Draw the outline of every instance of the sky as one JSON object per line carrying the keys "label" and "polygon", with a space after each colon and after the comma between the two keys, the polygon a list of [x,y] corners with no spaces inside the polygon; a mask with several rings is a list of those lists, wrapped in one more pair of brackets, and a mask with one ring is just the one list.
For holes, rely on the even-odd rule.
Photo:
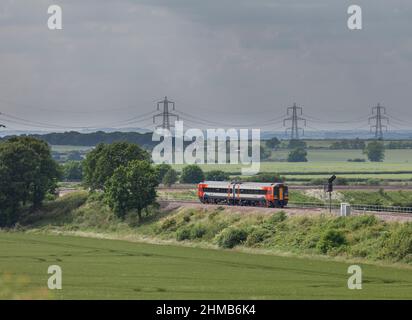
{"label": "sky", "polygon": [[[303,108],[303,117],[307,119],[308,130],[367,129],[371,108],[379,102],[386,107],[392,129],[412,128],[412,2],[408,0],[354,0],[348,1],[312,0],[71,0],[2,0],[0,4],[0,113],[0,123],[11,129],[79,130],[83,128],[136,127],[151,128],[157,102],[166,96],[175,102],[176,110],[187,126],[205,128],[241,126],[269,130],[284,130],[282,121],[288,107],[295,103]],[[363,15],[363,30],[349,30],[347,9],[352,3],[361,6]],[[63,12],[63,30],[48,30],[48,7],[54,4],[60,5]]]}

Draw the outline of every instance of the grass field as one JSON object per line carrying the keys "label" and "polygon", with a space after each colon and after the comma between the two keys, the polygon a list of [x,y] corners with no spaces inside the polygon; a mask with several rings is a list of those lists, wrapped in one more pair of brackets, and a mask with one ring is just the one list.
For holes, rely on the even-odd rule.
{"label": "grass field", "polygon": [[65,153],[65,152],[78,151],[88,151],[92,149],[93,149],[93,147],[85,146],[80,146],[62,145],[52,145],[51,147],[52,151],[60,152]]}
{"label": "grass field", "polygon": [[[64,299],[245,299],[412,299],[412,272],[408,269],[367,265],[362,265],[363,275],[363,290],[349,290],[347,286],[347,263],[309,259],[242,253],[238,252],[135,243],[120,241],[61,236],[51,236],[16,233],[0,233],[0,266],[1,298],[32,297]],[[48,266],[58,264],[63,270],[63,290],[47,293]]]}

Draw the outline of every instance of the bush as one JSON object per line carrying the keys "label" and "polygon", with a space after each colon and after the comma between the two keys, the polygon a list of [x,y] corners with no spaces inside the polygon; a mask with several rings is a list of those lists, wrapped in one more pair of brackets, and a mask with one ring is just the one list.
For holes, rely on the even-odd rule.
{"label": "bush", "polygon": [[190,231],[190,238],[193,239],[201,238],[205,235],[207,231],[206,227],[203,226],[199,224],[195,224],[197,225],[193,225]]}
{"label": "bush", "polygon": [[284,211],[280,211],[270,216],[267,221],[270,224],[276,224],[281,222],[287,219],[287,216],[285,212]]}
{"label": "bush", "polygon": [[195,165],[189,165],[185,167],[184,167],[180,178],[180,182],[183,183],[198,183],[204,180],[204,174],[202,170],[199,166]]}
{"label": "bush", "polygon": [[353,159],[349,159],[346,161],[351,162],[366,162],[366,159],[360,158],[355,158]]}
{"label": "bush", "polygon": [[211,171],[206,173],[205,176],[206,176],[206,180],[211,181],[225,181],[230,179],[230,175],[229,174],[224,172],[225,171],[217,170],[213,170]]}
{"label": "bush", "polygon": [[177,230],[176,235],[176,239],[179,241],[187,240],[190,239],[190,229],[186,228],[182,228],[182,229]]}
{"label": "bush", "polygon": [[168,218],[164,220],[163,220],[160,225],[160,229],[164,231],[171,230],[175,229],[176,225],[176,220],[173,218]]}
{"label": "bush", "polygon": [[382,252],[383,250],[383,256],[386,257],[392,258],[399,261],[404,259],[409,260],[412,254],[412,223],[406,223],[404,224],[398,225],[384,242]]}
{"label": "bush", "polygon": [[334,248],[337,248],[347,243],[346,239],[344,235],[341,231],[333,229],[328,230],[322,234],[317,244],[317,247],[319,251],[325,254],[329,251]]}
{"label": "bush", "polygon": [[288,155],[287,161],[290,162],[307,162],[307,152],[305,149],[301,148],[295,148],[297,149],[293,149]]}
{"label": "bush", "polygon": [[374,186],[379,186],[381,184],[381,180],[377,179],[375,179],[371,178],[373,179],[368,179],[366,182],[367,185]]}
{"label": "bush", "polygon": [[252,232],[248,234],[246,241],[246,245],[249,246],[254,246],[264,241],[270,237],[270,233],[267,229],[261,228],[257,228],[252,231]]}
{"label": "bush", "polygon": [[247,237],[247,233],[245,230],[233,227],[232,227],[224,229],[219,235],[218,234],[217,240],[219,247],[226,248],[232,248],[246,241]]}
{"label": "bush", "polygon": [[162,182],[164,185],[169,187],[176,183],[178,179],[178,175],[176,171],[173,169],[169,169],[164,176],[162,180]]}
{"label": "bush", "polygon": [[263,173],[264,174],[259,174],[257,175],[246,179],[246,181],[255,182],[267,182],[271,183],[278,182],[283,182],[285,181],[285,177],[280,176],[279,174]]}

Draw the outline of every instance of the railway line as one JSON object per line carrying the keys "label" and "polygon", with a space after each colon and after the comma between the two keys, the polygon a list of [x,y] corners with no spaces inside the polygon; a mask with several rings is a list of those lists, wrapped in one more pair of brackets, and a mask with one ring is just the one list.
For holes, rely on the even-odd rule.
{"label": "railway line", "polygon": [[[196,200],[183,200],[159,198],[158,201],[162,206],[171,209],[179,207],[187,207],[209,209],[220,207],[240,213],[247,213],[258,212],[264,214],[271,214],[280,211],[284,211],[289,215],[316,215],[324,213],[329,213],[329,209],[327,205],[290,203],[287,207],[281,208],[253,207],[255,206],[233,206],[218,204],[203,204]],[[367,206],[354,205],[352,211],[352,215],[370,214],[374,215],[383,220],[388,221],[412,221],[412,207],[410,212],[405,211],[403,212],[398,212],[384,211],[385,207],[375,208],[367,208]],[[336,205],[332,207],[332,214],[339,214],[339,209]]]}

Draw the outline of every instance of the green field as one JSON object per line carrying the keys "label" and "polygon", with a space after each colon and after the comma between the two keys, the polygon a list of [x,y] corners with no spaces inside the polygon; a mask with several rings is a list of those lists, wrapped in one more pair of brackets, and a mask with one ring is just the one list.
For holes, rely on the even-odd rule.
{"label": "green field", "polygon": [[53,151],[59,152],[66,153],[64,152],[79,151],[88,151],[94,148],[95,147],[87,146],[80,146],[62,145],[51,145],[52,152]]}
{"label": "green field", "polygon": [[[412,172],[412,163],[400,162],[389,162],[375,163],[371,162],[359,163],[332,161],[319,162],[302,162],[298,163],[280,162],[261,162],[260,167],[260,172],[272,172],[284,174],[298,174],[302,173],[309,174],[316,174],[320,172],[326,172],[330,173],[334,172],[351,173],[373,173],[382,174],[386,172],[396,174],[396,172]],[[235,165],[225,164],[201,164],[202,169],[206,171],[217,170],[222,170],[228,172],[240,172],[243,165],[239,164]],[[173,165],[180,171],[184,165]]]}
{"label": "green field", "polygon": [[63,290],[53,291],[49,298],[62,299],[268,299],[412,299],[412,272],[408,269],[363,265],[363,290],[348,290],[347,285],[349,263],[244,253],[229,251],[135,243],[122,241],[93,239],[76,237],[35,235],[18,233],[0,233],[0,266],[1,298],[29,297],[35,298],[37,293],[41,299],[47,295],[48,266],[58,264],[63,270]]}

